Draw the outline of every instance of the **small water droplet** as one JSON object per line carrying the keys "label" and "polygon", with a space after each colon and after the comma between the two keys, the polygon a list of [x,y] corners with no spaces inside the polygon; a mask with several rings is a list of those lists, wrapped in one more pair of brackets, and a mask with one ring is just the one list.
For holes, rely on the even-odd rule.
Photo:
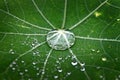
{"label": "small water droplet", "polygon": [[21,62],[22,63],[24,63],[23,59]]}
{"label": "small water droplet", "polygon": [[77,62],[72,62],[70,63],[74,66],[78,64]]}
{"label": "small water droplet", "polygon": [[9,53],[11,54],[15,54],[15,53],[12,48],[11,50],[10,48]]}
{"label": "small water droplet", "polygon": [[107,61],[107,59],[108,58],[104,57],[103,56],[102,61]]}
{"label": "small water droplet", "polygon": [[103,75],[98,76],[101,78],[103,78]]}
{"label": "small water droplet", "polygon": [[95,49],[91,49],[91,51],[95,52]]}
{"label": "small water droplet", "polygon": [[34,62],[31,64],[36,65],[36,63]]}
{"label": "small water droplet", "polygon": [[16,62],[14,60],[12,64],[16,64]]}
{"label": "small water droplet", "polygon": [[82,68],[84,65],[85,67],[85,63],[81,63]]}
{"label": "small water droplet", "polygon": [[120,75],[117,76],[120,78]]}
{"label": "small water droplet", "polygon": [[37,76],[41,74],[39,73],[36,74]]}
{"label": "small water droplet", "polygon": [[36,66],[33,66],[33,68],[36,68]]}
{"label": "small water droplet", "polygon": [[97,50],[97,53],[100,53],[100,50]]}
{"label": "small water droplet", "polygon": [[25,69],[25,72],[28,72],[28,69]]}
{"label": "small water droplet", "polygon": [[59,69],[58,72],[62,72],[62,69]]}
{"label": "small water droplet", "polygon": [[42,74],[45,74],[44,70],[43,72],[42,70]]}
{"label": "small water droplet", "polygon": [[34,53],[33,51],[33,55],[36,55],[35,51]]}
{"label": "small water droplet", "polygon": [[15,70],[14,66],[12,69],[13,70]]}
{"label": "small water droplet", "polygon": [[22,75],[25,73],[21,72],[18,74]]}
{"label": "small water droplet", "polygon": [[99,66],[97,67],[96,68],[96,69],[100,69],[100,66]]}
{"label": "small water droplet", "polygon": [[11,65],[10,63],[10,67],[13,67],[12,63]]}
{"label": "small water droplet", "polygon": [[28,80],[32,80],[30,77]]}
{"label": "small water droplet", "polygon": [[59,78],[57,77],[59,76],[54,76],[55,79]]}
{"label": "small water droplet", "polygon": [[60,63],[57,59],[56,63]]}
{"label": "small water droplet", "polygon": [[35,38],[31,45],[33,47],[35,47],[38,43],[38,42]]}
{"label": "small water droplet", "polygon": [[79,70],[84,71],[85,71],[85,67],[84,67]]}
{"label": "small water droplet", "polygon": [[38,66],[36,69],[37,70],[39,70]]}
{"label": "small water droplet", "polygon": [[62,57],[60,57],[59,60],[62,60]]}
{"label": "small water droplet", "polygon": [[67,72],[67,75],[71,75],[71,72]]}
{"label": "small water droplet", "polygon": [[119,80],[119,78],[115,78],[115,80]]}

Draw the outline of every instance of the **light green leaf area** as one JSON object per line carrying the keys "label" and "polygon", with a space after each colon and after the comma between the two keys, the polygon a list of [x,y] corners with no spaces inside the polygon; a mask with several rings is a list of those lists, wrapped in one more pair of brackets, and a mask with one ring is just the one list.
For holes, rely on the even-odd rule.
{"label": "light green leaf area", "polygon": [[[120,0],[0,0],[0,80],[120,80]],[[76,37],[75,44],[67,50],[55,50],[50,47],[49,46],[46,41],[46,36],[48,32],[55,29],[61,29],[68,30],[75,34],[75,39]]]}

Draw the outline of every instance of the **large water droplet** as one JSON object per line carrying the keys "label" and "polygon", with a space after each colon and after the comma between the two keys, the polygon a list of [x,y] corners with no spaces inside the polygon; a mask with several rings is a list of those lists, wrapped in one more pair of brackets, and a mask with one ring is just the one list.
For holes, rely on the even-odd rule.
{"label": "large water droplet", "polygon": [[47,42],[50,47],[56,50],[65,50],[69,48],[74,45],[75,41],[75,36],[72,32],[64,30],[52,30],[54,31],[50,31],[47,35]]}

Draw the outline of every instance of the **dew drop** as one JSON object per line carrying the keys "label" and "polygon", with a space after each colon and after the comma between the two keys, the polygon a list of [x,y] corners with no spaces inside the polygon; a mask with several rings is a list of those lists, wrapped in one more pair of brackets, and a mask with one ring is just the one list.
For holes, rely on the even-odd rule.
{"label": "dew drop", "polygon": [[61,63],[58,61],[56,61],[56,63]]}
{"label": "dew drop", "polygon": [[34,62],[31,64],[36,65],[36,63]]}
{"label": "dew drop", "polygon": [[14,71],[15,69],[13,66],[12,70]]}
{"label": "dew drop", "polygon": [[50,47],[56,50],[65,50],[69,48],[74,45],[75,41],[75,36],[72,32],[64,30],[54,30],[49,32],[48,31],[47,38],[47,42]]}
{"label": "dew drop", "polygon": [[117,76],[120,78],[120,75]]}
{"label": "dew drop", "polygon": [[84,67],[80,69],[82,72],[85,71],[85,67]]}
{"label": "dew drop", "polygon": [[59,69],[58,72],[62,72],[62,69]]}
{"label": "dew drop", "polygon": [[95,49],[91,49],[91,51],[95,52]]}
{"label": "dew drop", "polygon": [[97,68],[96,66],[96,69],[100,69],[99,65]]}
{"label": "dew drop", "polygon": [[21,72],[18,74],[22,75],[25,73]]}
{"label": "dew drop", "polygon": [[79,63],[77,62],[71,62],[72,65],[75,66]]}
{"label": "dew drop", "polygon": [[37,70],[39,70],[38,66],[36,69]]}
{"label": "dew drop", "polygon": [[12,64],[16,64],[15,60]]}
{"label": "dew drop", "polygon": [[42,70],[42,74],[45,74],[44,70],[43,72]]}
{"label": "dew drop", "polygon": [[40,73],[36,73],[37,76],[41,74]]}
{"label": "dew drop", "polygon": [[67,75],[71,75],[71,72],[67,72]]}
{"label": "dew drop", "polygon": [[59,60],[62,60],[62,57],[59,57]]}
{"label": "dew drop", "polygon": [[28,69],[25,69],[25,72],[28,72]]}
{"label": "dew drop", "polygon": [[84,65],[85,67],[85,63],[81,63],[82,68]]}
{"label": "dew drop", "polygon": [[115,78],[115,80],[119,80],[119,78]]}
{"label": "dew drop", "polygon": [[103,78],[103,75],[98,76],[101,78]]}
{"label": "dew drop", "polygon": [[24,63],[24,61],[21,61],[21,63]]}
{"label": "dew drop", "polygon": [[59,76],[54,76],[55,79],[59,78],[57,77]]}
{"label": "dew drop", "polygon": [[13,67],[13,65],[11,63],[9,67]]}
{"label": "dew drop", "polygon": [[11,54],[15,54],[15,53],[12,48],[11,50],[10,48],[9,53]]}
{"label": "dew drop", "polygon": [[103,56],[102,61],[107,61],[107,59],[108,58],[104,57]]}

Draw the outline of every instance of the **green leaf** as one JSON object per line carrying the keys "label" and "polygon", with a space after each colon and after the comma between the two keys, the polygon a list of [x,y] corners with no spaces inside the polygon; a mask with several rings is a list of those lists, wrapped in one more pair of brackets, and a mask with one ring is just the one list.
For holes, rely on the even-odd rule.
{"label": "green leaf", "polygon": [[[120,78],[120,0],[0,0],[0,57],[0,80],[119,80]],[[49,31],[55,29],[62,29],[69,30],[75,34],[76,40],[74,45],[70,49],[58,51],[50,48],[46,41],[46,36]]]}

